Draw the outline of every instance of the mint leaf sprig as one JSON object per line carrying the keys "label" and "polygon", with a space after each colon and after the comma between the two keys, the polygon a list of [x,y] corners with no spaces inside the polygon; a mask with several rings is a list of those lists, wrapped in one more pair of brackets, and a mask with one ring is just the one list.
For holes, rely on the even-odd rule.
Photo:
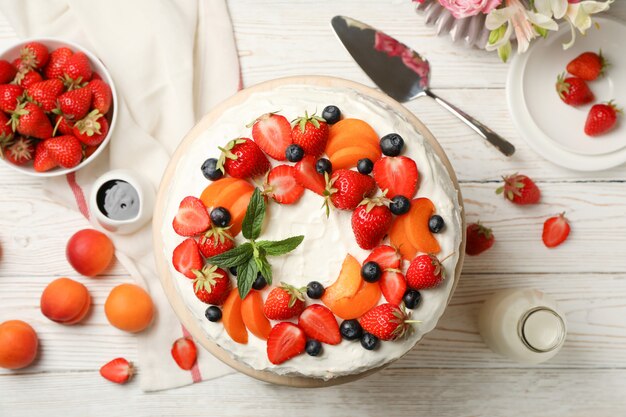
{"label": "mint leaf sprig", "polygon": [[237,285],[240,297],[244,299],[249,292],[259,272],[265,279],[268,284],[272,284],[272,270],[266,256],[279,256],[290,252],[297,248],[304,239],[302,235],[290,237],[279,241],[257,240],[260,236],[266,212],[266,205],[261,190],[255,188],[247,208],[242,224],[242,234],[248,241],[224,253],[208,258],[207,263],[223,268],[237,267]]}

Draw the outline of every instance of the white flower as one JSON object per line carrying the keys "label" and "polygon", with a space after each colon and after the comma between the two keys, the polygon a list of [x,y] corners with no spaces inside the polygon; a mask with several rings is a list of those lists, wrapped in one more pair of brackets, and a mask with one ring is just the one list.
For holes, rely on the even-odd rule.
{"label": "white flower", "polygon": [[569,42],[563,45],[563,49],[568,49],[574,44],[576,37],[576,28],[584,35],[586,30],[590,28],[592,24],[591,15],[608,10],[614,0],[608,0],[604,2],[586,0],[578,3],[569,3],[565,15],[565,19],[570,25],[572,38]]}
{"label": "white flower", "polygon": [[568,0],[535,0],[534,5],[538,13],[542,14],[549,17],[553,17],[557,19],[560,19],[564,17],[568,8]]}

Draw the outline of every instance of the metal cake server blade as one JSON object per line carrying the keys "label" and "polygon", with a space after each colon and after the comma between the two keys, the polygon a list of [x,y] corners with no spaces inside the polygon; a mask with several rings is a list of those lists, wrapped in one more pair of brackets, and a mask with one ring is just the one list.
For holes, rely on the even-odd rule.
{"label": "metal cake server blade", "polygon": [[516,147],[489,128],[455,106],[441,98],[431,91],[429,87],[430,67],[428,61],[406,45],[366,24],[351,18],[343,16],[335,16],[331,21],[331,25],[342,43],[357,63],[381,90],[399,102],[405,102],[419,97],[426,96],[430,97],[460,119],[482,137],[497,148],[502,153],[507,156],[513,155]]}

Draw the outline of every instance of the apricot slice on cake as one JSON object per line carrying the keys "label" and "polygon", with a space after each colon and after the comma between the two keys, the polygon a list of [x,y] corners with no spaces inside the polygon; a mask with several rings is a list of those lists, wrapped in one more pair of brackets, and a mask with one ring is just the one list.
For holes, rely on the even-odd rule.
{"label": "apricot slice on cake", "polygon": [[354,296],[342,298],[334,301],[329,307],[333,313],[344,320],[355,319],[360,317],[376,305],[380,299],[381,295],[381,291],[378,282],[371,283],[362,280],[362,284],[359,290]]}
{"label": "apricot slice on cake", "polygon": [[244,323],[242,313],[242,302],[237,288],[233,288],[224,303],[222,309],[222,320],[224,328],[233,341],[242,344],[247,344],[248,340],[248,332]]}
{"label": "apricot slice on cake", "polygon": [[377,134],[373,128],[366,122],[360,119],[348,118],[340,121],[330,127],[328,141],[326,147],[326,153],[330,156],[340,149],[352,146],[365,146],[369,145],[380,152],[379,139]]}
{"label": "apricot slice on cake", "polygon": [[367,158],[375,162],[380,158],[380,151],[367,146],[353,146],[340,149],[334,153],[330,157],[333,169],[346,169],[355,167],[360,159]]}
{"label": "apricot slice on cake", "polygon": [[407,233],[409,212],[403,215],[395,217],[388,233],[391,244],[396,247],[404,259],[411,260],[415,257],[417,250],[410,241]]}
{"label": "apricot slice on cake", "polygon": [[241,224],[250,199],[254,189],[253,185],[242,179],[226,177],[212,183],[202,192],[200,199],[205,205],[209,211],[213,208],[218,207],[224,207],[230,212],[232,226],[230,230],[232,236],[236,236],[241,230]]}
{"label": "apricot slice on cake", "polygon": [[339,276],[333,284],[327,287],[321,300],[329,307],[336,300],[347,297],[351,297],[357,293],[363,281],[360,274],[361,265],[352,255],[347,254],[343,262]]}
{"label": "apricot slice on cake", "polygon": [[406,231],[408,239],[417,251],[432,254],[440,253],[440,245],[429,229],[428,223],[430,218],[435,212],[435,208],[432,202],[427,198],[417,198],[412,201],[410,211],[404,216],[408,217],[405,221],[407,225]]}
{"label": "apricot slice on cake", "polygon": [[265,316],[263,310],[264,305],[263,300],[259,292],[255,291],[251,291],[242,301],[241,310],[243,321],[248,330],[260,339],[267,340],[272,327],[269,321]]}

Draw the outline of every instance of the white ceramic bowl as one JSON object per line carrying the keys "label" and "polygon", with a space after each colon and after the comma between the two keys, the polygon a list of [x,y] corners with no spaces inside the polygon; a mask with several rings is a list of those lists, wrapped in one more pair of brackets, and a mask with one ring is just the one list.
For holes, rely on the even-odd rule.
{"label": "white ceramic bowl", "polygon": [[0,161],[14,170],[33,176],[42,177],[51,177],[63,175],[76,171],[86,166],[98,157],[103,151],[108,144],[115,128],[117,116],[117,97],[115,85],[108,71],[103,63],[93,54],[82,46],[70,41],[52,38],[33,38],[21,41],[1,51],[0,52],[0,59],[4,59],[10,62],[19,56],[21,48],[27,43],[35,41],[44,44],[50,51],[64,46],[69,48],[75,52],[79,51],[84,53],[89,59],[92,69],[100,75],[103,80],[110,86],[112,94],[112,106],[109,116],[109,130],[107,136],[94,153],[84,160],[78,165],[72,168],[64,168],[58,167],[46,172],[39,172],[35,171],[32,165],[18,166],[4,160],[0,157]]}

